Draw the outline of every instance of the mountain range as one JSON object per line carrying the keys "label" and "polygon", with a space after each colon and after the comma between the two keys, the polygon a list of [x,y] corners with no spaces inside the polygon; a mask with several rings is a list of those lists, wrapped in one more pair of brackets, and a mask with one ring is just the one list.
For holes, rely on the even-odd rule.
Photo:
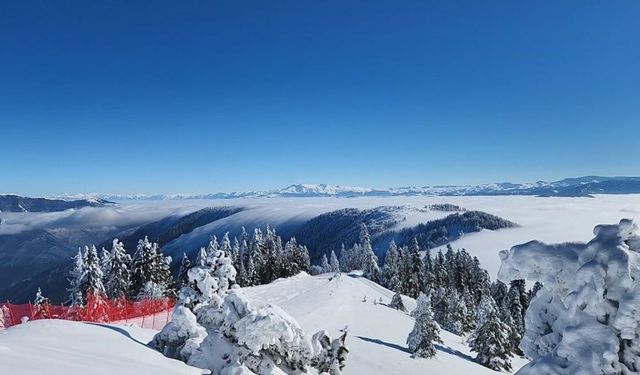
{"label": "mountain range", "polygon": [[617,177],[586,176],[575,178],[568,178],[553,182],[541,181],[530,183],[514,183],[508,182],[473,185],[447,185],[413,186],[380,189],[365,187],[358,187],[324,184],[295,184],[279,189],[256,191],[202,194],[159,194],[155,195],[139,194],[108,194],[102,193],[80,194],[63,194],[50,197],[57,199],[99,199],[111,201],[134,200],[169,200],[192,199],[226,199],[249,198],[300,197],[335,197],[339,198],[364,197],[405,196],[438,196],[527,195],[549,197],[590,197],[594,194],[627,194],[640,193],[640,177]]}

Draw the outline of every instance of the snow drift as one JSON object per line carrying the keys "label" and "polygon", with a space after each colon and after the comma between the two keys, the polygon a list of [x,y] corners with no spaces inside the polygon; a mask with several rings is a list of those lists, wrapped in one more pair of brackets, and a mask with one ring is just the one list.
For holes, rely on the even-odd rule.
{"label": "snow drift", "polygon": [[573,374],[637,374],[640,370],[640,289],[637,284],[640,273],[640,238],[637,225],[631,220],[625,218],[615,225],[597,225],[594,230],[595,237],[588,243],[548,245],[535,241],[514,247],[509,251],[501,251],[502,264],[498,277],[504,281],[523,278],[533,281],[540,281],[544,286],[532,301],[526,315],[526,331],[521,344],[522,350],[532,362],[517,373],[522,375]]}

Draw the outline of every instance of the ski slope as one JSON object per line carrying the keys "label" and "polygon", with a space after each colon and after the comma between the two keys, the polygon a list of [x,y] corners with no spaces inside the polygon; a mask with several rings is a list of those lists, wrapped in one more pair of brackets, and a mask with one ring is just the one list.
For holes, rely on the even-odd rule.
{"label": "ski slope", "polygon": [[103,375],[139,375],[143,374],[166,375],[196,375],[203,374],[201,370],[188,366],[181,362],[165,358],[162,354],[145,346],[157,332],[132,326],[124,326],[86,323],[58,320],[36,320],[0,331],[0,374],[15,375],[84,375],[88,374]]}
{"label": "ski slope", "polygon": [[[431,359],[412,359],[406,347],[406,337],[413,327],[414,321],[408,314],[390,308],[383,304],[374,304],[373,300],[382,298],[383,303],[389,303],[393,295],[392,292],[354,273],[337,275],[329,274],[314,276],[302,274],[290,278],[277,280],[270,284],[245,289],[252,301],[277,304],[294,317],[309,334],[325,328],[333,338],[347,325],[349,330],[347,343],[350,353],[344,375],[390,374],[403,375],[413,375],[418,374],[431,375],[496,374],[496,372],[479,365],[472,361],[475,353],[471,353],[461,337],[445,331],[440,332],[445,345],[437,345],[438,357]],[[525,359],[517,358],[511,362],[515,371],[526,363]],[[404,303],[409,311],[415,308],[415,301],[404,296]]]}
{"label": "ski slope", "polygon": [[[393,296],[392,292],[361,277],[356,273],[336,275],[328,274],[313,276],[302,274],[290,278],[277,280],[270,284],[244,289],[256,305],[269,303],[278,305],[295,318],[309,335],[323,329],[335,338],[346,325],[349,330],[347,345],[350,351],[344,375],[413,375],[417,374],[430,375],[498,374],[473,362],[473,355],[461,337],[445,331],[440,332],[445,344],[437,346],[437,357],[430,359],[412,359],[404,342],[415,321],[409,315],[386,306]],[[155,374],[196,375],[202,371],[166,357],[146,346],[156,331],[131,326],[82,323],[57,320],[38,320],[0,331],[0,374],[51,375],[117,374],[122,375]],[[512,363],[515,371],[525,364],[525,359],[515,358]],[[415,301],[405,297],[404,302],[409,311],[415,308]],[[373,304],[381,298],[384,304]]]}

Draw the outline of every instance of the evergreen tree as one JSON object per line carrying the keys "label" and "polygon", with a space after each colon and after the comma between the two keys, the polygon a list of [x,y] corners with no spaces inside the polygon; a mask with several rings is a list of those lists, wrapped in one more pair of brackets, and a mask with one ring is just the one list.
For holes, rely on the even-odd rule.
{"label": "evergreen tree", "polygon": [[50,318],[49,313],[49,299],[43,296],[42,291],[39,286],[33,303],[34,317],[37,319],[46,319]]}
{"label": "evergreen tree", "polygon": [[409,252],[410,259],[409,260],[409,267],[408,286],[407,295],[413,298],[417,298],[417,297],[421,291],[421,287],[422,283],[421,279],[423,275],[422,268],[422,261],[419,252],[419,246],[416,238],[414,236]]}
{"label": "evergreen tree", "polygon": [[422,265],[421,290],[425,292],[425,294],[429,294],[434,287],[435,283],[435,277],[433,271],[433,264],[431,254],[431,250],[427,249],[424,256],[422,260]]}
{"label": "evergreen tree", "polygon": [[229,232],[225,232],[221,243],[221,247],[222,251],[224,251],[227,256],[231,257],[232,253],[231,241],[230,240],[229,236]]}
{"label": "evergreen tree", "polygon": [[80,288],[82,279],[85,271],[84,257],[80,248],[74,258],[74,265],[71,271],[70,270],[68,281],[70,285],[67,290],[69,298],[69,303],[71,307],[83,307],[86,301],[84,300],[83,295]]}
{"label": "evergreen tree", "polygon": [[392,298],[390,302],[389,307],[402,311],[406,311],[406,308],[404,304],[400,294],[399,293],[395,293]]}
{"label": "evergreen tree", "polygon": [[508,290],[507,285],[500,281],[501,280],[496,280],[491,287],[491,297],[495,300],[497,307],[501,307],[505,305],[505,301]]}
{"label": "evergreen tree", "polygon": [[203,247],[201,247],[196,261],[196,265],[199,266],[203,266],[203,267],[207,265],[207,261],[208,255],[206,249]]}
{"label": "evergreen tree", "polygon": [[114,239],[112,243],[112,249],[109,256],[110,262],[107,272],[105,275],[105,286],[108,298],[115,299],[125,297],[130,287],[131,279],[131,256],[127,254],[123,244],[118,239]]}
{"label": "evergreen tree", "polygon": [[447,307],[444,328],[444,329],[452,333],[459,335],[464,334],[464,324],[467,313],[466,307],[460,295],[457,291],[453,290],[448,293]]}
{"label": "evergreen tree", "polygon": [[325,273],[330,272],[330,267],[326,254],[323,254],[323,256],[321,260],[320,267],[322,268],[322,272]]}
{"label": "evergreen tree", "polygon": [[96,248],[93,244],[91,247],[85,246],[85,250],[83,254],[84,262],[84,270],[83,275],[80,281],[79,289],[82,294],[83,301],[86,301],[89,293],[90,293],[96,296],[105,296],[106,294],[105,288],[103,282],[103,276],[100,264],[100,259]]}
{"label": "evergreen tree", "polygon": [[108,276],[111,265],[111,256],[109,252],[103,247],[101,251],[100,261],[100,265],[102,272],[105,277],[105,285],[106,283],[106,276],[107,274]]}
{"label": "evergreen tree", "polygon": [[476,361],[484,366],[497,371],[511,371],[510,357],[511,357],[509,340],[510,332],[509,326],[501,322],[499,315],[496,311],[490,311],[486,321],[483,325],[479,327],[473,340],[471,346],[473,351],[477,352]]}
{"label": "evergreen tree", "polygon": [[520,291],[520,286],[516,284],[517,285],[512,285],[507,294],[505,301],[505,307],[508,312],[513,320],[513,325],[512,327],[521,337],[524,333],[524,315],[523,308]]}
{"label": "evergreen tree", "polygon": [[340,270],[343,272],[347,272],[351,271],[349,261],[348,252],[345,248],[344,242],[343,244],[342,242],[339,256]]}
{"label": "evergreen tree", "polygon": [[400,279],[400,262],[398,250],[396,245],[393,239],[390,243],[385,259],[385,262],[382,271],[382,279],[384,286],[393,291],[399,292],[401,286]]}
{"label": "evergreen tree", "polygon": [[340,272],[340,268],[338,259],[334,251],[332,250],[330,254],[329,263],[330,268],[330,272],[336,273]]}
{"label": "evergreen tree", "polygon": [[319,374],[337,375],[341,375],[341,370],[345,367],[347,356],[349,351],[345,344],[347,332],[345,329],[340,337],[333,340],[328,336],[324,330],[320,331],[313,335],[312,342],[319,344],[320,349],[318,354],[311,360],[311,365],[317,369]]}
{"label": "evergreen tree", "polygon": [[189,259],[186,254],[187,253],[183,253],[183,257],[181,263],[181,264],[178,275],[178,286],[181,288],[188,285],[189,281],[188,276],[188,272],[192,267],[191,263]]}
{"label": "evergreen tree", "polygon": [[439,335],[440,328],[434,319],[429,297],[424,294],[420,294],[417,301],[417,307],[413,314],[415,318],[415,324],[407,339],[407,343],[410,351],[414,357],[429,358],[436,355],[436,350],[434,346],[434,342],[439,343],[443,343]]}
{"label": "evergreen tree", "polygon": [[380,276],[380,271],[378,263],[378,259],[373,250],[371,245],[370,236],[366,224],[362,223],[361,226],[361,238],[362,248],[364,259],[363,266],[363,276],[375,282],[379,282]]}

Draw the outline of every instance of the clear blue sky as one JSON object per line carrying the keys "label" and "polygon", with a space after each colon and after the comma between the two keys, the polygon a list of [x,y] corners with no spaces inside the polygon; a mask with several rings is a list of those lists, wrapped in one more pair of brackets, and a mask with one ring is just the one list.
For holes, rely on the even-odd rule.
{"label": "clear blue sky", "polygon": [[0,191],[34,195],[64,192],[210,192],[273,188],[299,182],[318,182],[382,187],[410,185],[546,180],[589,174],[640,175],[640,1],[302,1],[43,1],[11,0],[0,2]]}

